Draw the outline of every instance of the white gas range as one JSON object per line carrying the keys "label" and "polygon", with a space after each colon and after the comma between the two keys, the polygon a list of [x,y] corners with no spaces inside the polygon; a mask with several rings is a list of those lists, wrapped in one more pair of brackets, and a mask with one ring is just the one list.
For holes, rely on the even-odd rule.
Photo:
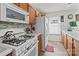
{"label": "white gas range", "polygon": [[[17,39],[19,38],[13,38],[10,40],[3,40],[1,44],[0,42],[0,45],[2,45],[13,49],[13,56],[34,56],[38,55],[38,45],[37,36],[28,36],[23,33],[22,33],[18,35],[17,33],[17,37],[20,36],[22,36],[22,38]],[[23,38],[24,36],[25,38],[26,39]]]}

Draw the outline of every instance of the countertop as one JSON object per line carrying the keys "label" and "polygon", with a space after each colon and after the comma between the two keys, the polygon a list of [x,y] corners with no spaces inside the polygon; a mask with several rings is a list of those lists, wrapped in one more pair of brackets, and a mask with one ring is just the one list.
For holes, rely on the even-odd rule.
{"label": "countertop", "polygon": [[27,34],[25,35],[30,35],[37,36],[41,34],[42,33],[29,33],[31,34]]}
{"label": "countertop", "polygon": [[0,56],[5,56],[12,52],[12,49],[5,46],[0,45]]}
{"label": "countertop", "polygon": [[67,29],[63,29],[62,31],[74,39],[78,41],[79,41],[79,30],[75,29],[71,31],[67,31]]}

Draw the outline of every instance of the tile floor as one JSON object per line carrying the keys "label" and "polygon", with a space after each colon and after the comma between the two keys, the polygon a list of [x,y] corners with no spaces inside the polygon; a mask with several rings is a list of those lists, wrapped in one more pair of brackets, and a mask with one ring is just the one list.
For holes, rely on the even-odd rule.
{"label": "tile floor", "polygon": [[54,52],[47,52],[46,50],[43,56],[68,56],[68,54],[64,47],[60,41],[56,41],[52,40],[53,38],[53,36],[54,36],[55,40],[59,40],[60,38],[59,37],[61,36],[54,35],[52,36],[53,35],[50,36],[49,34],[49,38],[50,38],[48,42],[48,43],[52,43],[52,44],[54,47]]}

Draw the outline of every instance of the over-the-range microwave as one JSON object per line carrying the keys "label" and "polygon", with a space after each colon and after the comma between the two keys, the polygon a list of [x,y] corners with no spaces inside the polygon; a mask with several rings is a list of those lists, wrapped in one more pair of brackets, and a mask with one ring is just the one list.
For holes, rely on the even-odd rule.
{"label": "over-the-range microwave", "polygon": [[14,4],[10,3],[0,3],[0,21],[15,22],[25,23],[23,22],[28,23],[29,21],[29,19],[28,12],[27,12],[24,10],[20,8]]}

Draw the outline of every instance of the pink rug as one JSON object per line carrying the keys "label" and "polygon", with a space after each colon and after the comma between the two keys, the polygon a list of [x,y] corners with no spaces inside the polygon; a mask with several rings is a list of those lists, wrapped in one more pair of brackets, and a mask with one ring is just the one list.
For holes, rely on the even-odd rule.
{"label": "pink rug", "polygon": [[52,43],[48,43],[46,47],[46,51],[49,52],[54,52],[54,47]]}

